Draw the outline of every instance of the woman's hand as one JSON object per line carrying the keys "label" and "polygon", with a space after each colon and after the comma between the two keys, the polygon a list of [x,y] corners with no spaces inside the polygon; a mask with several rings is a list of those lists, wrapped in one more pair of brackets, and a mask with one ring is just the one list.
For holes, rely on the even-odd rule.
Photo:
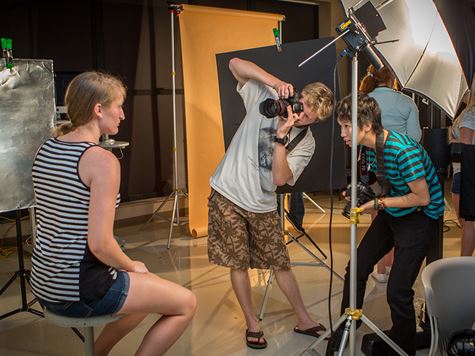
{"label": "woman's hand", "polygon": [[129,272],[144,273],[148,273],[149,271],[143,262],[139,261],[132,261],[133,265],[132,270]]}

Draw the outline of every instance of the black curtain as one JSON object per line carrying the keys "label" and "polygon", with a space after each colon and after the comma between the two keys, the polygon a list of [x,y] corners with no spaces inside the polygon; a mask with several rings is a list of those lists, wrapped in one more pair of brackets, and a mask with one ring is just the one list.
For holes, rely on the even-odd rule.
{"label": "black curtain", "polygon": [[471,84],[472,76],[475,71],[475,15],[470,2],[466,0],[433,0],[450,35],[456,52],[463,68],[464,73],[468,83]]}

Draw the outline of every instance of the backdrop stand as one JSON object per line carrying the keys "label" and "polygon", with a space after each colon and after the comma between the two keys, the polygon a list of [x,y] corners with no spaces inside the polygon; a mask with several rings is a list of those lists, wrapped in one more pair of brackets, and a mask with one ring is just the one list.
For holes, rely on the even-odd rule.
{"label": "backdrop stand", "polygon": [[17,248],[18,266],[18,270],[14,274],[5,284],[0,290],[0,295],[2,295],[16,279],[16,278],[20,278],[21,308],[15,309],[0,316],[0,320],[16,314],[22,312],[29,312],[38,316],[43,317],[43,313],[30,307],[37,302],[36,298],[27,303],[26,288],[26,281],[29,285],[30,272],[26,270],[24,266],[23,247],[21,227],[21,221],[20,210],[16,210],[16,240]]}
{"label": "backdrop stand", "polygon": [[[179,187],[178,176],[177,138],[176,98],[176,84],[175,61],[175,50],[174,27],[174,16],[178,16],[181,12],[183,10],[181,5],[170,3],[168,9],[170,13],[171,23],[171,43],[172,65],[172,96],[173,118],[173,146],[172,150],[173,156],[173,190],[167,198],[162,202],[149,219],[145,222],[144,226],[154,219],[156,216],[170,222],[170,224],[167,245],[167,249],[170,249],[173,230],[174,226],[182,225],[186,222],[180,222],[179,199],[181,198],[185,199],[189,197],[184,189]],[[160,211],[169,200],[173,200],[173,206],[171,219],[169,219],[160,215]]]}

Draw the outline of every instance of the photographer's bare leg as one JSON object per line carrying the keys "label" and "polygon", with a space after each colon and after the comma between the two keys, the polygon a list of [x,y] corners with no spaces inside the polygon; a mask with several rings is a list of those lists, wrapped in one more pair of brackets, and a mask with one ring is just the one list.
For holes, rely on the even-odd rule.
{"label": "photographer's bare leg", "polygon": [[280,288],[286,297],[293,308],[297,316],[298,320],[298,325],[297,325],[300,330],[305,330],[317,326],[317,323],[311,318],[306,309],[295,277],[291,270],[274,270],[277,282]]}
{"label": "photographer's bare leg", "polygon": [[[250,281],[247,269],[231,269],[231,280],[234,292],[239,302],[245,318],[248,330],[248,331],[253,332],[257,332],[261,330],[259,325],[259,321],[253,312]],[[250,337],[247,339],[252,342],[258,342],[258,339]],[[263,338],[259,338],[259,343],[264,343]]]}

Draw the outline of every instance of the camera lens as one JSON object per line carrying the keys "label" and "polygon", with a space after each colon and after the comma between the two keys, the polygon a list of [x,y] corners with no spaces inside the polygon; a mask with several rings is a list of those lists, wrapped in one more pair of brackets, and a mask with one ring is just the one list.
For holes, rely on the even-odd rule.
{"label": "camera lens", "polygon": [[287,117],[287,112],[286,107],[288,104],[284,99],[280,99],[276,100],[272,99],[269,98],[260,103],[259,108],[259,112],[263,115],[268,118],[273,118],[277,116]]}

